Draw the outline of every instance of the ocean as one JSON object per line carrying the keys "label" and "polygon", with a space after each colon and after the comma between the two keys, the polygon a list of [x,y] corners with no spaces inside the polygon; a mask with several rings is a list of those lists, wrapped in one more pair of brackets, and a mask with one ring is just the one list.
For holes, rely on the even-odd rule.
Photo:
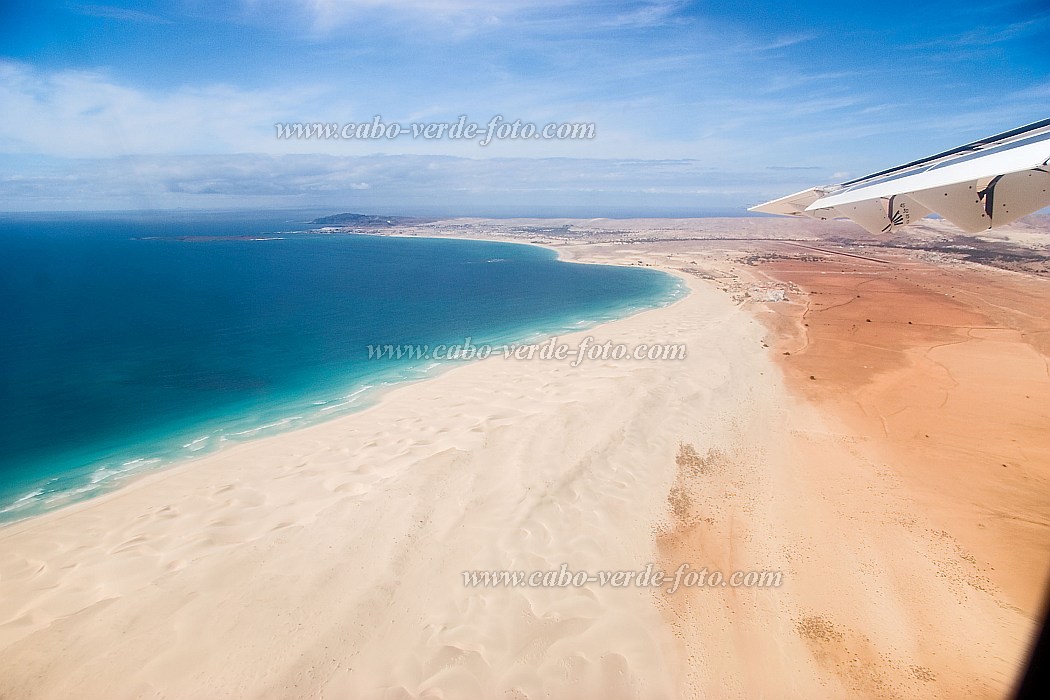
{"label": "ocean", "polygon": [[534,246],[461,240],[310,233],[308,224],[286,213],[226,214],[2,215],[0,228],[0,522],[20,519],[109,490],[129,477],[242,440],[303,426],[370,405],[390,385],[425,378],[449,364],[413,358],[369,360],[368,345],[483,343],[504,344],[577,329],[666,303],[685,292],[677,280],[655,270],[565,263],[554,252]]}

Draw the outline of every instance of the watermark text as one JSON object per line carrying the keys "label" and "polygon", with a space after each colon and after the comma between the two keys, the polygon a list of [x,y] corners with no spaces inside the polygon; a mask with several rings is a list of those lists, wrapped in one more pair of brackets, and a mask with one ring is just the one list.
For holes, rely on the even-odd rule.
{"label": "watermark text", "polygon": [[685,562],[672,572],[663,571],[650,563],[641,570],[597,571],[593,573],[585,571],[570,571],[567,564],[562,564],[559,569],[542,571],[478,570],[462,572],[464,586],[474,588],[544,587],[553,588],[581,587],[595,584],[601,587],[623,587],[660,588],[670,596],[682,588],[779,588],[783,581],[782,571],[736,571],[726,575],[719,571],[705,568],[695,569]]}
{"label": "watermark text", "polygon": [[511,121],[498,114],[484,124],[469,121],[465,114],[454,122],[401,123],[397,122],[385,123],[378,114],[371,121],[339,123],[322,122],[280,123],[275,124],[277,140],[337,139],[342,140],[391,140],[404,137],[427,140],[476,140],[480,146],[487,146],[494,140],[589,140],[595,138],[595,123],[572,122],[537,124],[516,119]]}
{"label": "watermark text", "polygon": [[663,343],[645,344],[627,344],[608,341],[601,343],[591,336],[587,336],[575,344],[560,342],[556,335],[543,343],[523,344],[474,344],[469,336],[461,343],[428,345],[424,344],[375,344],[367,346],[368,360],[433,360],[437,361],[458,360],[466,361],[486,359],[496,354],[506,360],[545,360],[568,361],[574,368],[585,360],[685,360],[687,355],[686,344]]}

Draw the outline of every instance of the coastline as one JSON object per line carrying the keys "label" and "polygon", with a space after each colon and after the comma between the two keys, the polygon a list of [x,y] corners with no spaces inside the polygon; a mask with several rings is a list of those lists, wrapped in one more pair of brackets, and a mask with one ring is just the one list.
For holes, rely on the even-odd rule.
{"label": "coastline", "polygon": [[[684,362],[529,362],[494,358],[453,368],[432,379],[394,388],[375,407],[314,426],[257,440],[142,478],[113,493],[0,530],[0,565],[7,594],[0,604],[0,689],[22,697],[160,694],[177,697],[221,693],[291,697],[478,697],[513,691],[525,697],[681,697],[696,694],[892,697],[999,697],[1009,692],[1034,626],[1033,613],[988,579],[986,568],[932,509],[875,440],[793,382],[767,318],[778,302],[755,301],[759,270],[703,241],[633,245],[569,243],[554,250],[573,259],[664,267],[693,290],[677,302],[561,338],[570,343],[587,334],[617,342],[687,342],[690,354]],[[555,570],[566,562],[572,570],[637,570],[646,566],[783,571],[784,585],[772,589],[681,590],[673,595],[633,588],[527,589],[469,588],[462,581],[463,570]],[[222,639],[219,653],[200,639]]]}
{"label": "coastline", "polygon": [[[58,515],[115,494],[141,481],[163,476],[164,472],[188,466],[200,460],[243,445],[297,431],[372,409],[382,402],[388,393],[397,389],[432,380],[464,364],[458,361],[433,361],[424,369],[409,368],[416,376],[402,376],[396,379],[385,379],[361,387],[356,384],[350,385],[351,394],[340,398],[350,398],[365,393],[361,403],[347,402],[351,407],[324,418],[318,417],[303,424],[269,433],[265,429],[275,426],[265,425],[251,428],[250,432],[263,434],[245,439],[231,439],[221,434],[208,433],[200,439],[217,439],[217,444],[198,454],[177,457],[169,460],[148,456],[135,460],[153,463],[143,469],[130,471],[126,476],[120,476],[107,488],[103,488],[82,498],[72,497],[66,503],[14,520],[0,520],[0,536],[8,528],[52,515]],[[687,280],[668,271],[668,276],[678,280],[680,287],[672,291],[658,303],[639,307],[618,308],[604,313],[609,317],[602,320],[585,320],[576,322],[572,327],[562,326],[553,330],[531,330],[515,340],[505,341],[509,346],[536,344],[551,338],[586,332],[618,320],[673,304],[690,292],[681,290]],[[622,267],[632,266],[624,263],[580,260],[565,256],[566,250],[547,244],[522,241],[507,237],[463,236],[431,236],[399,235],[395,234],[381,234],[385,237],[452,239],[488,243],[495,242],[539,248],[553,252],[560,262],[575,264],[612,265]],[[282,423],[302,418],[285,416],[278,421]],[[545,329],[556,325],[549,319],[544,322]],[[92,470],[100,465],[90,464],[85,467]],[[398,369],[398,373],[404,374],[405,369]]]}
{"label": "coastline", "polygon": [[[93,457],[75,456],[70,463],[71,468],[50,476],[41,476],[18,491],[11,489],[11,500],[0,503],[0,528],[101,496],[156,471],[172,468],[246,441],[305,427],[368,408],[380,401],[385,393],[395,386],[428,380],[461,362],[445,360],[409,361],[361,375],[333,376],[325,385],[333,388],[322,391],[315,387],[282,396],[266,408],[258,406],[182,419],[178,424],[156,428],[150,435],[137,435],[134,442],[120,446],[110,445]],[[595,313],[594,309],[549,317],[525,325],[507,326],[485,341],[475,337],[474,342],[495,346],[528,343],[535,339],[577,331],[673,302],[680,291],[669,287],[661,299],[611,306]],[[561,262],[565,262],[551,246],[478,236],[457,238],[484,244],[503,243],[540,249],[551,252]],[[250,419],[242,418],[242,410],[255,415]],[[442,240],[448,237],[415,237]]]}

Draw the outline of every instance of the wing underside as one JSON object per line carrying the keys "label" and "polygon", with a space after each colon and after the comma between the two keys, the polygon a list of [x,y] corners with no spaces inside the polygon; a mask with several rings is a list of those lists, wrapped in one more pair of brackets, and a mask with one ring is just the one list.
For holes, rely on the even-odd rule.
{"label": "wing underside", "polygon": [[749,211],[827,219],[848,218],[873,233],[887,233],[932,214],[937,214],[964,231],[974,233],[1007,223],[1050,206],[1050,119],[961,146],[955,149],[842,184],[816,187],[752,207]]}

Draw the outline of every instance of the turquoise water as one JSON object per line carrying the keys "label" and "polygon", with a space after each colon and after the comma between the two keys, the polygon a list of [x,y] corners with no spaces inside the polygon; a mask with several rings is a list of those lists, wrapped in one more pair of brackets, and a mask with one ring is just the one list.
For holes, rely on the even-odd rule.
{"label": "turquoise water", "polygon": [[650,270],[564,263],[551,251],[531,246],[458,240],[310,234],[304,222],[266,213],[260,215],[0,217],[0,520],[17,519],[97,494],[144,470],[203,453],[226,443],[302,426],[369,405],[383,388],[440,371],[442,362],[411,360],[368,360],[368,345],[381,344],[500,343],[567,331],[668,302],[684,291],[673,277]]}

